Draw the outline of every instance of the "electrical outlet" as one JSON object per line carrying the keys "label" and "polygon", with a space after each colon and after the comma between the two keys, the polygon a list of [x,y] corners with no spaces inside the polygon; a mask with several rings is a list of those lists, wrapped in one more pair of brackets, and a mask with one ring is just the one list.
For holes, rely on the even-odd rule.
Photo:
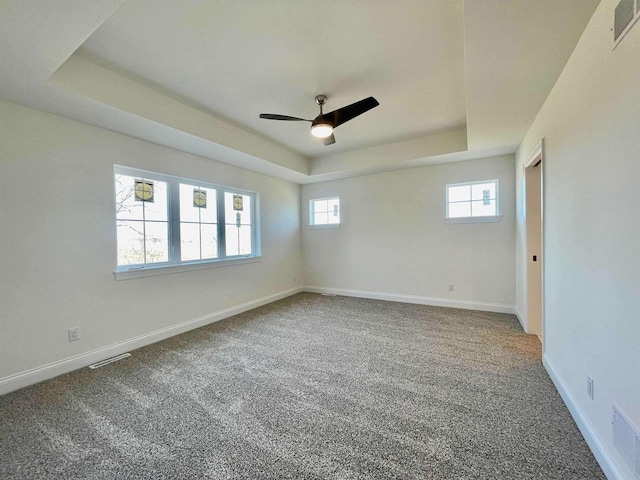
{"label": "electrical outlet", "polygon": [[454,283],[449,283],[448,286],[448,290],[449,292],[453,292],[454,290]]}
{"label": "electrical outlet", "polygon": [[71,328],[68,330],[69,342],[71,342],[76,341],[80,339],[80,334],[79,327],[73,327],[75,328]]}
{"label": "electrical outlet", "polygon": [[587,376],[587,394],[593,401],[594,397],[594,381],[591,377]]}

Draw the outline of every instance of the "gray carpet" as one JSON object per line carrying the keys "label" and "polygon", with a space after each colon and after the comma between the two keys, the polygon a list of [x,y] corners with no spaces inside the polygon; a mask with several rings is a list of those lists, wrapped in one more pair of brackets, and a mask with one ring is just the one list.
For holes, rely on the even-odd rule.
{"label": "gray carpet", "polygon": [[514,316],[313,294],[301,294],[133,352],[130,358],[94,371],[85,369],[0,397],[0,478],[93,479],[224,479],[302,478],[309,479],[604,479],[603,475],[542,366],[538,339],[524,335]]}

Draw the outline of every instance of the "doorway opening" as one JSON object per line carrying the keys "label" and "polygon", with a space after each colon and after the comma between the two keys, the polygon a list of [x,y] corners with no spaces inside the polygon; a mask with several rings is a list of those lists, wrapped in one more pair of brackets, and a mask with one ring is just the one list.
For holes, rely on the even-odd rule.
{"label": "doorway opening", "polygon": [[527,257],[526,262],[527,320],[528,333],[537,335],[544,346],[544,288],[543,225],[543,197],[544,177],[543,140],[541,140],[532,153],[524,169],[525,176],[526,248]]}

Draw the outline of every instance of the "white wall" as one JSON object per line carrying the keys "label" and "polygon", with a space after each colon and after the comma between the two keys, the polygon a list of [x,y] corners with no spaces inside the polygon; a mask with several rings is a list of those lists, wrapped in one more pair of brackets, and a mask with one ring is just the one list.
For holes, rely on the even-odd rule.
{"label": "white wall", "polygon": [[[300,186],[294,184],[6,102],[0,100],[0,382],[10,376],[183,322],[292,289],[302,283],[299,199]],[[113,168],[115,163],[260,192],[263,258],[261,262],[121,281],[115,281],[116,245]],[[66,329],[80,326],[81,340],[69,344]]]}
{"label": "white wall", "polygon": [[[584,433],[612,476],[616,470],[618,478],[635,478],[612,444],[611,408],[615,402],[636,426],[640,427],[640,217],[640,72],[640,25],[636,25],[618,47],[612,52],[612,20],[617,0],[602,0],[567,65],[527,134],[517,154],[518,249],[517,292],[519,310],[524,313],[525,297],[523,210],[523,163],[540,138],[545,138],[544,180],[545,362]],[[586,393],[586,375],[595,378],[595,399],[591,400]]]}
{"label": "white wall", "polygon": [[[515,300],[514,283],[514,156],[508,156],[417,168],[302,186],[301,203],[305,285],[346,294],[357,292],[384,298],[491,310],[512,311]],[[492,179],[499,179],[501,223],[445,224],[445,184]],[[308,199],[340,196],[342,226],[338,229],[313,229],[308,226]],[[455,283],[455,292],[448,292],[448,283]]]}

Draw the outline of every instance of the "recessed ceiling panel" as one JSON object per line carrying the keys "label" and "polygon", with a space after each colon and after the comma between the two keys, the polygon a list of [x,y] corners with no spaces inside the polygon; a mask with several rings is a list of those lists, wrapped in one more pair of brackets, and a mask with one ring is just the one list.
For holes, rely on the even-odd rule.
{"label": "recessed ceiling panel", "polygon": [[[286,1],[282,0],[263,2],[233,0],[212,2],[188,0],[138,0],[126,3],[87,40],[81,52],[108,67],[129,75],[247,129],[259,133],[306,155],[315,157],[449,130],[466,124],[462,1],[455,0],[432,2],[353,1],[345,2]],[[325,110],[330,111],[369,96],[377,98],[381,106],[340,127],[335,132],[337,143],[326,147],[310,135],[308,123],[267,121],[258,118],[259,113],[275,113],[313,119],[319,112],[313,97],[318,94],[329,96]]]}

